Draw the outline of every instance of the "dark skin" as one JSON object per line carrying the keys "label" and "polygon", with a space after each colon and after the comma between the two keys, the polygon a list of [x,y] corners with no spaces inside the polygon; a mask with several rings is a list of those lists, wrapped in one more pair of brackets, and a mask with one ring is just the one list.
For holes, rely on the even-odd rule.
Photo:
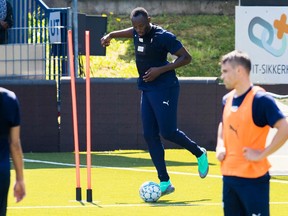
{"label": "dark skin", "polygon": [[[146,34],[151,30],[151,19],[150,17],[146,18],[145,16],[141,15],[138,16],[131,19],[132,25],[133,27],[117,31],[114,31],[108,34],[101,38],[101,42],[102,46],[109,46],[112,38],[133,38],[133,29],[136,29],[135,30],[140,37],[142,37]],[[180,67],[188,64],[191,62],[192,58],[191,56],[184,47],[181,47],[176,53],[172,54],[178,57],[175,61],[168,64],[164,66],[158,67],[152,67],[148,69],[143,77],[144,82],[150,82],[154,80],[163,73]]]}
{"label": "dark skin", "polygon": [[4,21],[0,21],[0,25],[1,25],[4,30],[5,28],[5,30],[9,28],[9,27],[8,23]]}

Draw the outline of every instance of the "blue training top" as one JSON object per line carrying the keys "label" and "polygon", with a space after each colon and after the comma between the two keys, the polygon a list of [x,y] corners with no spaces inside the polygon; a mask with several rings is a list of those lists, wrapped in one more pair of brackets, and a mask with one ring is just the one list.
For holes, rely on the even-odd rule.
{"label": "blue training top", "polygon": [[[284,114],[280,110],[275,102],[274,98],[270,95],[262,91],[258,91],[255,95],[253,100],[252,107],[252,115],[254,123],[258,126],[261,127],[268,125],[272,128],[279,119],[285,118]],[[233,98],[232,105],[234,107],[239,107],[243,101],[248,92],[250,91],[252,87],[250,87],[244,94],[236,98]],[[223,108],[225,105],[227,97],[227,96],[226,94],[223,98]]]}
{"label": "blue training top", "polygon": [[19,126],[20,124],[20,114],[18,101],[16,96],[13,92],[6,89],[0,87],[0,177],[5,177],[2,175],[6,175],[10,173],[10,159],[9,161],[10,153],[9,136],[11,127]]}
{"label": "blue training top", "polygon": [[169,53],[173,54],[183,47],[183,46],[179,40],[177,40],[175,35],[171,33],[156,25],[152,25],[151,29],[144,37],[140,37],[134,29],[133,35],[135,50],[136,60],[136,64],[138,71],[139,75],[138,82],[138,88],[142,90],[153,90],[175,86],[179,86],[178,80],[176,76],[175,70],[168,71],[162,74],[154,80],[150,82],[143,82],[143,76],[148,69],[152,67],[156,67],[163,66],[169,63],[167,59],[167,54]]}

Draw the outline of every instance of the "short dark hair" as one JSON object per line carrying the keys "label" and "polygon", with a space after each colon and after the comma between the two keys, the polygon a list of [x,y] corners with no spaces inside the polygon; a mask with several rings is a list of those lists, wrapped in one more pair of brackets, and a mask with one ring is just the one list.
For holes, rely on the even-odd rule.
{"label": "short dark hair", "polygon": [[251,67],[251,61],[249,56],[248,55],[248,54],[238,50],[235,50],[223,56],[222,57],[220,63],[221,64],[229,63],[234,66],[236,66],[240,65],[244,67],[248,72],[249,73],[250,73]]}
{"label": "short dark hair", "polygon": [[132,17],[136,17],[140,15],[141,15],[146,18],[148,19],[149,16],[147,10],[142,7],[138,7],[134,9],[133,9],[130,15],[130,19],[134,18]]}

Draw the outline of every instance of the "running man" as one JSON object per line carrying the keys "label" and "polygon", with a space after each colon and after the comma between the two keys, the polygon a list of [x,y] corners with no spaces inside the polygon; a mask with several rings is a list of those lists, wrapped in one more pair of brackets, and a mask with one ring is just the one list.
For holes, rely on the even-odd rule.
{"label": "running man", "polygon": [[[175,189],[171,182],[166,168],[164,147],[160,137],[160,135],[165,139],[175,143],[190,151],[198,159],[198,171],[201,178],[205,178],[208,173],[209,168],[206,150],[198,145],[193,141],[183,132],[177,128],[177,112],[179,92],[179,84],[175,69],[190,63],[192,58],[179,40],[177,40],[175,35],[160,27],[151,23],[151,19],[144,8],[138,7],[131,12],[130,18],[132,23],[132,27],[122,30],[114,31],[104,36],[101,40],[102,46],[109,46],[112,38],[133,38],[134,40],[136,63],[139,75],[138,82],[138,88],[142,91],[141,104],[141,114],[144,133],[144,138],[148,145],[149,152],[158,174],[162,196],[174,192]],[[168,52],[178,58],[173,62],[167,62],[167,56]]]}

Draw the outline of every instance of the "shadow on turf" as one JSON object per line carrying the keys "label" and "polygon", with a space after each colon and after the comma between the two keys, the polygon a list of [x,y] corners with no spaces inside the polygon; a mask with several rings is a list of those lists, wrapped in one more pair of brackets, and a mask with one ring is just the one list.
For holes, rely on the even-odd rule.
{"label": "shadow on turf", "polygon": [[79,203],[83,206],[85,206],[89,204],[89,205],[93,205],[100,208],[104,208],[102,206],[94,202],[88,202],[80,201],[76,201]]}
{"label": "shadow on turf", "polygon": [[[29,162],[25,162],[25,169],[37,169],[42,168],[40,169],[51,168],[68,168],[75,167],[75,157],[74,153],[26,153],[24,156],[25,159],[30,160]],[[98,153],[93,153],[91,156],[92,166],[117,167],[131,168],[142,167],[149,167],[153,166],[152,160],[150,158],[130,157],[125,154],[121,153],[115,153],[111,154],[107,153],[106,154]],[[184,162],[178,161],[166,160],[167,166],[198,166],[197,162]],[[80,158],[80,164],[86,167],[86,155],[81,153]],[[193,155],[191,155],[191,160],[195,160]],[[213,163],[209,163],[210,166],[217,165]],[[150,153],[144,152],[142,154],[148,154]],[[132,155],[134,153],[129,153],[128,155]],[[139,154],[139,152],[136,153]]]}
{"label": "shadow on turf", "polygon": [[[147,205],[148,205],[152,207],[158,207],[175,206],[199,206],[203,205],[200,203],[203,202],[211,201],[211,199],[201,199],[201,200],[183,201],[177,202],[169,200],[158,200],[157,202],[147,203],[144,202],[140,204]],[[127,203],[117,203],[115,204],[123,205],[127,205]]]}
{"label": "shadow on turf", "polygon": [[[211,201],[211,199],[203,199],[199,200],[187,201],[177,202],[169,200],[158,200],[156,204],[165,204],[169,205],[182,206],[197,206],[202,205],[198,203],[200,202],[204,202]],[[194,203],[196,204],[193,204]]]}

